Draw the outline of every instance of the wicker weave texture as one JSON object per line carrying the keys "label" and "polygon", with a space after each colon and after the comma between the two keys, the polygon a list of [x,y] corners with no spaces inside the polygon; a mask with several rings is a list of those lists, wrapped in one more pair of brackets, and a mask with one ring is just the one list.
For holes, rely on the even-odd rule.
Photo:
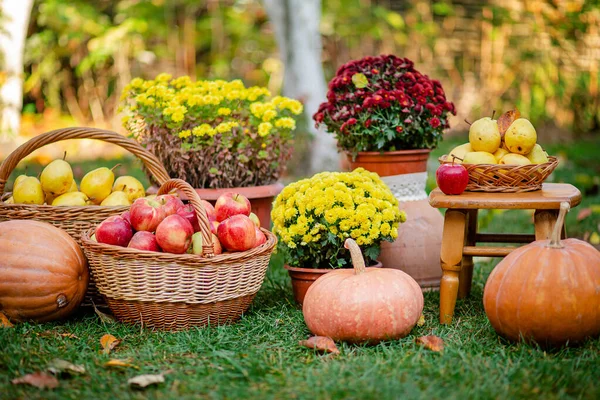
{"label": "wicker weave texture", "polygon": [[[42,134],[31,139],[17,148],[4,160],[0,166],[0,221],[19,219],[30,219],[49,223],[64,230],[81,245],[81,233],[96,226],[109,216],[118,215],[128,210],[130,207],[80,206],[82,207],[41,205],[7,204],[3,202],[9,197],[9,193],[4,194],[4,189],[10,175],[21,160],[34,151],[48,144],[70,139],[94,139],[117,145],[127,150],[141,160],[154,177],[156,181],[162,184],[169,179],[168,174],[158,159],[136,142],[117,133],[100,129],[75,127],[56,130]],[[93,302],[97,305],[104,305],[104,299],[97,294],[94,281],[91,277],[83,305],[89,305]]]}
{"label": "wicker weave texture", "polygon": [[[522,165],[518,166],[489,164],[462,164],[467,170],[469,174],[469,182],[465,190],[470,191],[492,192],[499,193],[515,193],[539,190],[542,188],[542,184],[554,170],[558,164],[558,159],[550,155],[548,163]],[[445,155],[439,158],[440,164],[452,163]]]}

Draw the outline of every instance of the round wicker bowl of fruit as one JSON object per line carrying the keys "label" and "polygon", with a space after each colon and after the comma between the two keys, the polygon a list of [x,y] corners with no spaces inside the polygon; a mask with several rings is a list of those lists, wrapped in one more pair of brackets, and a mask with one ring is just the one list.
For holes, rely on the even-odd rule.
{"label": "round wicker bowl of fruit", "polygon": [[455,147],[450,153],[439,158],[441,164],[451,163],[461,164],[466,168],[469,175],[469,182],[465,190],[470,191],[497,192],[524,192],[542,189],[542,184],[558,165],[558,159],[547,154],[537,142],[537,133],[530,121],[521,117],[519,111],[515,109],[502,114],[497,120],[489,117],[482,118],[472,123],[469,130],[469,142]]}

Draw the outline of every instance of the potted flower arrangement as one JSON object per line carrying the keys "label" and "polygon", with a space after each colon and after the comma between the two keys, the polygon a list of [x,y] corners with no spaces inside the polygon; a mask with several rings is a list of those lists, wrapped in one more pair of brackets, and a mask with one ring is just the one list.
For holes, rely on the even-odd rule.
{"label": "potted flower arrangement", "polygon": [[392,55],[382,55],[349,62],[338,69],[334,78],[330,81],[326,102],[322,103],[313,117],[317,125],[323,125],[337,138],[338,146],[347,156],[350,169],[361,167],[378,173],[390,187],[410,217],[395,243],[382,246],[382,260],[387,267],[400,268],[414,277],[421,286],[430,287],[439,286],[441,271],[439,260],[443,220],[439,212],[429,206],[425,190],[427,161],[430,152],[439,142],[445,129],[449,127],[448,117],[456,112],[454,104],[447,100],[441,84],[416,70],[412,61]]}
{"label": "potted flower arrangement", "polygon": [[296,118],[304,109],[299,101],[279,96],[272,96],[265,87],[245,87],[241,80],[192,81],[187,75],[173,79],[169,74],[160,74],[153,80],[133,79],[123,91],[120,110],[125,113],[124,124],[137,140],[158,157],[172,177],[183,179],[197,189],[201,198],[211,201],[215,201],[222,192],[234,189],[250,199],[263,226],[268,229],[270,224],[269,214],[273,198],[283,187],[278,181],[291,155]]}
{"label": "potted flower arrangement", "polygon": [[296,301],[301,304],[308,287],[320,276],[336,268],[352,267],[350,252],[344,248],[344,241],[349,237],[354,239],[361,248],[368,265],[376,265],[382,241],[394,241],[398,233],[398,225],[406,220],[406,214],[399,209],[397,200],[377,174],[359,168],[351,172],[324,172],[307,179],[300,180],[285,187],[275,200],[272,211],[273,229],[279,240],[278,248],[283,254],[287,269],[291,277]]}

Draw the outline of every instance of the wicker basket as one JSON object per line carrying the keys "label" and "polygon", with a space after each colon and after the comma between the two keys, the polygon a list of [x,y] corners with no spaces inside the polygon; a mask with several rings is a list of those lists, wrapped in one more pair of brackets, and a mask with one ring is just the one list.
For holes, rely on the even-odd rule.
{"label": "wicker basket", "polygon": [[[159,183],[163,183],[169,179],[168,173],[158,159],[136,142],[114,132],[91,128],[66,128],[45,133],[35,137],[15,149],[0,165],[0,221],[19,219],[30,219],[49,223],[64,230],[80,244],[81,232],[95,226],[111,215],[117,215],[126,211],[128,207],[87,206],[83,207],[15,204],[7,204],[3,202],[10,196],[10,192],[3,195],[5,186],[13,170],[22,159],[34,151],[46,145],[68,139],[96,139],[117,145],[129,151],[141,160]],[[92,301],[97,305],[105,305],[104,301],[97,291],[94,281],[91,277],[83,305],[91,305]]]}
{"label": "wicker basket", "polygon": [[[548,163],[536,164],[530,164],[518,166],[491,164],[462,164],[467,170],[469,174],[469,182],[465,190],[470,191],[505,193],[513,193],[533,191],[542,189],[542,184],[558,165],[558,159],[550,155]],[[440,164],[451,163],[446,154],[438,159]]]}
{"label": "wicker basket", "polygon": [[261,229],[268,239],[265,244],[244,252],[222,254],[214,256],[209,221],[197,194],[190,185],[179,179],[171,179],[161,186],[158,194],[167,193],[173,189],[179,189],[186,195],[195,209],[199,219],[204,244],[202,256],[190,254],[174,254],[143,251],[98,243],[90,239],[95,229],[90,229],[82,234],[82,243],[99,291],[104,295],[113,314],[121,322],[142,324],[143,326],[166,330],[180,330],[195,326],[219,325],[234,322],[246,311],[263,282],[271,255],[277,242],[276,237],[267,230]]}

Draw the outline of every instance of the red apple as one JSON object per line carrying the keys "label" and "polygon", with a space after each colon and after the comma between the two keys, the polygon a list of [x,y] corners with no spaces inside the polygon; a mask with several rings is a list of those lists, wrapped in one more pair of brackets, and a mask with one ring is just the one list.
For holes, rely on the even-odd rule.
{"label": "red apple", "polygon": [[256,242],[255,225],[246,215],[233,215],[219,224],[217,231],[218,238],[224,248],[231,251],[245,251],[254,247]]}
{"label": "red apple", "polygon": [[156,239],[160,247],[166,252],[177,254],[182,254],[186,252],[189,247],[194,230],[190,222],[186,219],[179,215],[175,214],[166,217],[159,225],[156,230]]}
{"label": "red apple", "polygon": [[[191,251],[193,254],[202,255],[202,250],[203,240],[201,232],[196,232],[192,237]],[[211,233],[213,244],[213,251],[215,255],[222,254],[222,247],[220,242],[217,236]]]}
{"label": "red apple", "polygon": [[253,222],[256,226],[260,228],[260,221],[258,217],[254,212],[250,213],[249,217]]}
{"label": "red apple", "polygon": [[121,213],[121,217],[127,221],[127,222],[131,224],[130,213],[130,211],[125,211],[122,215]]}
{"label": "red apple", "polygon": [[127,247],[136,249],[141,250],[149,251],[160,252],[161,250],[157,242],[156,237],[153,233],[145,231],[139,231],[134,234],[129,243]]}
{"label": "red apple", "polygon": [[177,209],[184,206],[183,202],[177,197],[173,195],[166,194],[155,197],[155,201],[159,202],[164,210],[166,215],[169,216],[177,213]]}
{"label": "red apple", "polygon": [[192,205],[190,204],[184,204],[183,206],[177,209],[177,214],[183,217],[189,221],[192,225],[195,232],[198,232],[200,229],[199,222],[197,218],[196,213]]}
{"label": "red apple", "polygon": [[469,176],[468,172],[464,166],[459,164],[455,164],[443,164],[436,170],[436,181],[438,186],[443,193],[449,195],[460,195],[466,188],[469,181]]}
{"label": "red apple", "polygon": [[255,227],[255,232],[256,242],[254,247],[257,247],[267,242],[265,241],[267,240],[265,234],[261,231],[259,227]]}
{"label": "red apple", "polygon": [[156,201],[143,198],[139,198],[135,200],[130,209],[130,218],[133,228],[138,231],[144,231],[153,232],[166,216],[165,211],[160,203]]}
{"label": "red apple", "polygon": [[210,224],[211,232],[216,235],[217,233],[218,227],[220,223],[216,221],[210,221]]}
{"label": "red apple", "polygon": [[240,214],[242,215],[249,216],[251,211],[251,205],[249,200],[245,196],[231,192],[225,192],[217,200],[215,204],[216,220],[221,222],[232,216]]}
{"label": "red apple", "polygon": [[95,234],[97,242],[102,243],[124,247],[126,247],[133,235],[132,227],[127,221],[120,216],[111,216],[104,220],[96,229]]}
{"label": "red apple", "polygon": [[210,221],[216,220],[216,212],[214,206],[209,202],[205,200],[201,200],[201,202],[205,209],[209,220]]}

